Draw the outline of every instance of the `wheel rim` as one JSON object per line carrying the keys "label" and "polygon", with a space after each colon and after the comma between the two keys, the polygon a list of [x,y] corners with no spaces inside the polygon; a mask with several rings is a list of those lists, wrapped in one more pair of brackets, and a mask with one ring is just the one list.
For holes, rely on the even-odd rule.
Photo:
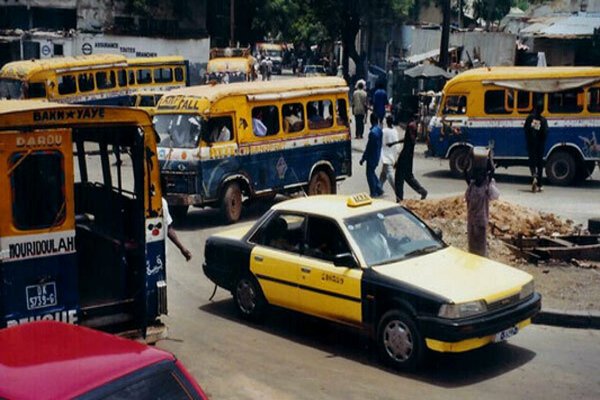
{"label": "wheel rim", "polygon": [[457,157],[456,162],[456,168],[460,173],[464,173],[466,171],[470,168],[470,159],[467,153],[463,152]]}
{"label": "wheel rim", "polygon": [[330,183],[328,178],[326,174],[322,172],[320,172],[315,176],[312,187],[311,194],[329,194],[331,191]]}
{"label": "wheel rim", "polygon": [[552,172],[555,177],[560,180],[564,179],[568,176],[570,171],[570,167],[566,161],[560,160],[552,164]]}
{"label": "wheel rim", "polygon": [[229,204],[229,208],[232,219],[236,219],[240,216],[241,212],[241,194],[239,190],[234,190],[230,198]]}
{"label": "wheel rim", "polygon": [[387,324],[383,332],[383,341],[384,347],[389,357],[398,362],[405,362],[410,358],[413,352],[414,345],[412,333],[406,324],[399,320],[390,320]]}
{"label": "wheel rim", "polygon": [[239,281],[237,288],[237,299],[240,310],[245,314],[251,314],[256,307],[256,292],[254,287],[252,283],[246,279]]}

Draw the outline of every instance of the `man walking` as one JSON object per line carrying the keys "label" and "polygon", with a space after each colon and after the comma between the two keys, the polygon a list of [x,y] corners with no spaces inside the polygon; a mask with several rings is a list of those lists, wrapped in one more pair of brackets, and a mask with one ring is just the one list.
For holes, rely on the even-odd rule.
{"label": "man walking", "polygon": [[417,134],[417,126],[414,116],[411,116],[407,125],[404,138],[391,145],[403,142],[404,144],[397,161],[394,182],[395,180],[395,185],[396,199],[398,203],[404,199],[403,195],[404,181],[414,190],[421,195],[422,200],[426,198],[428,193],[415,178],[413,172],[413,164],[414,150]]}
{"label": "man walking", "polygon": [[354,92],[352,97],[352,101],[353,113],[355,117],[355,129],[356,127],[355,138],[358,139],[362,139],[364,131],[364,125],[367,109],[367,94],[364,88],[364,81],[360,80],[356,83],[356,88]]}
{"label": "man walking", "polygon": [[371,128],[368,139],[367,145],[360,161],[361,166],[365,161],[367,162],[366,175],[371,197],[379,197],[383,195],[383,193],[376,175],[375,171],[380,159],[382,144],[382,131],[379,126],[377,117],[373,112],[370,118]]}
{"label": "man walking", "polygon": [[377,115],[379,122],[382,122],[385,116],[386,111],[385,108],[388,101],[387,96],[383,83],[379,82],[377,85],[377,89],[373,95],[373,112]]}
{"label": "man walking", "polygon": [[385,183],[387,180],[393,188],[395,188],[394,181],[394,166],[397,154],[394,145],[399,142],[398,133],[393,126],[393,117],[388,115],[386,118],[386,125],[383,129],[382,160],[382,167],[379,179],[382,190]]}
{"label": "man walking", "polygon": [[526,139],[530,170],[532,177],[532,192],[542,192],[542,179],[544,163],[543,159],[548,128],[547,120],[541,114],[543,108],[542,104],[537,103],[532,112],[525,121],[524,127]]}

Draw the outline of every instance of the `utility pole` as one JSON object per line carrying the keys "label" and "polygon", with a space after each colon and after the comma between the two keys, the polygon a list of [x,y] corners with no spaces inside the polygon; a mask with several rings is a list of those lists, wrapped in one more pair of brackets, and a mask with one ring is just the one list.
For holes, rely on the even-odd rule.
{"label": "utility pole", "polygon": [[450,27],[450,0],[443,0],[443,18],[441,39],[439,61],[439,67],[444,69],[448,68],[449,59],[448,54],[449,41]]}
{"label": "utility pole", "polygon": [[234,47],[235,39],[235,0],[230,0],[230,47]]}

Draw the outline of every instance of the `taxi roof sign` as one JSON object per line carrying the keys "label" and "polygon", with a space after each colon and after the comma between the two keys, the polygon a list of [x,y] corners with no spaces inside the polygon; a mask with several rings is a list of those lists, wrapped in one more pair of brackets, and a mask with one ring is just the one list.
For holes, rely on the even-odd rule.
{"label": "taxi roof sign", "polygon": [[359,193],[348,197],[347,202],[347,206],[350,207],[357,207],[364,206],[372,204],[372,198],[366,193]]}

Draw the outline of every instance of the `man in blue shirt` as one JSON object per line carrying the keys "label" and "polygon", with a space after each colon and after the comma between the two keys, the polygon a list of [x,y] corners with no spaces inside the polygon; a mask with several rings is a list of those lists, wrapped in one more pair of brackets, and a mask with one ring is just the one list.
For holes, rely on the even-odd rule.
{"label": "man in blue shirt", "polygon": [[382,147],[382,138],[383,134],[378,122],[378,116],[373,112],[370,117],[371,129],[369,133],[367,145],[360,161],[361,166],[365,161],[367,162],[366,171],[366,175],[371,197],[379,197],[383,195],[383,191],[378,178],[375,172],[380,159]]}
{"label": "man in blue shirt", "polygon": [[382,83],[378,83],[377,88],[373,95],[373,112],[377,115],[379,122],[382,122],[385,117],[385,108],[388,101],[386,92],[384,88]]}

